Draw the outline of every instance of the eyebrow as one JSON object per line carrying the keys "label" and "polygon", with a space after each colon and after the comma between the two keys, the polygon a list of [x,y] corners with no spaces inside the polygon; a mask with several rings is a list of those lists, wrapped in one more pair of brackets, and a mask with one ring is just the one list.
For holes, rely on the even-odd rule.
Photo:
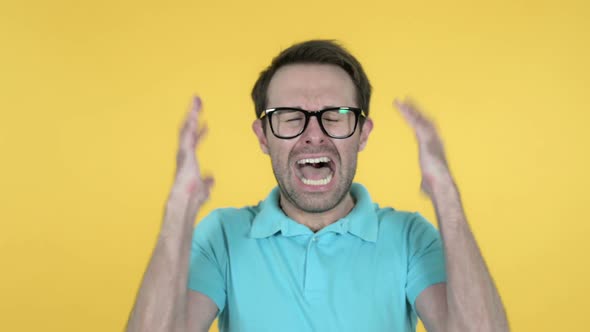
{"label": "eyebrow", "polygon": [[311,111],[319,111],[327,109],[335,108],[346,107],[352,107],[350,106],[341,106],[343,105],[338,106],[326,105],[321,108],[322,109],[314,110],[309,110],[304,108],[300,106],[283,106],[285,107],[294,108],[302,110]]}

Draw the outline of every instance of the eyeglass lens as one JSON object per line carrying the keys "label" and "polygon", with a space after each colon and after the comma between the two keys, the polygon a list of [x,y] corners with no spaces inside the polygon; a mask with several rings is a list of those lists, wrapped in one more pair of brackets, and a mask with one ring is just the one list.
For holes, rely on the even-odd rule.
{"label": "eyeglass lens", "polygon": [[[323,112],[320,118],[321,124],[329,136],[336,137],[345,137],[350,135],[354,131],[356,119],[355,113],[351,110],[345,109],[336,109]],[[298,135],[305,129],[306,117],[305,112],[298,110],[278,110],[273,113],[271,118],[273,130],[276,136],[287,137],[293,137]]]}

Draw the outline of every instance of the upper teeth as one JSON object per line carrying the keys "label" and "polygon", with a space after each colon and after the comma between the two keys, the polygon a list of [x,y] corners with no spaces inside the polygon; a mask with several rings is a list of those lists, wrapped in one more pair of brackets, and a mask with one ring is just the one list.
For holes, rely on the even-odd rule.
{"label": "upper teeth", "polygon": [[327,157],[321,157],[317,158],[309,158],[300,160],[297,162],[298,164],[315,163],[325,163],[330,162],[330,159]]}

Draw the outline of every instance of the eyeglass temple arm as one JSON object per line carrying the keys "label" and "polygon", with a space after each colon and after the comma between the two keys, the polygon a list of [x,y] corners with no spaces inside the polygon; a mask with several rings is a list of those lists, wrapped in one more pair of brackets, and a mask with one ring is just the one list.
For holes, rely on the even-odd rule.
{"label": "eyeglass temple arm", "polygon": [[259,119],[261,119],[265,117],[269,113],[275,110],[275,108],[270,108],[272,109],[267,109],[263,110],[258,118]]}

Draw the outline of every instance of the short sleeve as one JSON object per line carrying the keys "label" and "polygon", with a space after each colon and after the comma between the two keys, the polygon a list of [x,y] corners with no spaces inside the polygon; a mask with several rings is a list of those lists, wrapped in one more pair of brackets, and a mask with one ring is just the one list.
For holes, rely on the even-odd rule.
{"label": "short sleeve", "polygon": [[419,213],[412,214],[408,230],[408,270],[406,288],[407,301],[411,304],[413,311],[417,314],[415,302],[420,293],[427,288],[432,285],[446,281],[445,261],[442,242],[439,231]]}
{"label": "short sleeve", "polygon": [[197,291],[209,297],[217,305],[220,314],[223,310],[226,302],[226,275],[227,249],[224,238],[220,215],[217,211],[213,212],[201,220],[195,228],[192,241],[188,285],[189,290]]}

